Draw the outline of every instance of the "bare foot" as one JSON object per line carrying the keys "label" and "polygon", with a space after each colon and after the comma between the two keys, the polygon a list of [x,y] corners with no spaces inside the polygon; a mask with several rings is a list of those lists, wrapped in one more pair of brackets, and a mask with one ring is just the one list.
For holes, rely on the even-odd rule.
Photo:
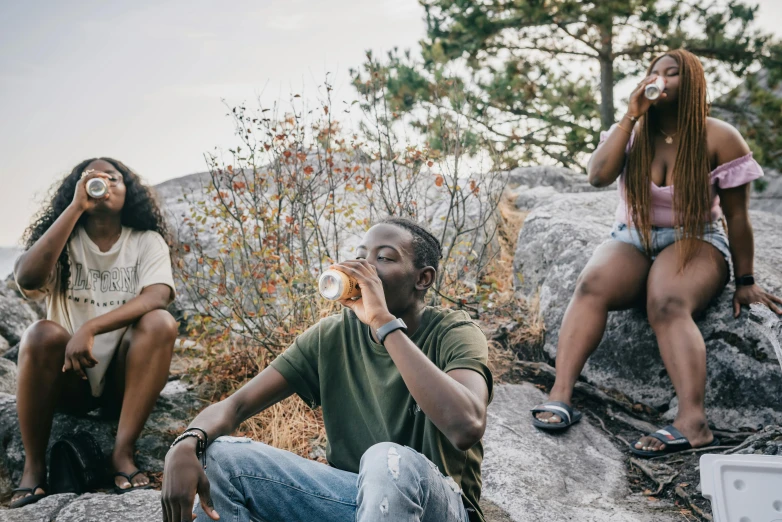
{"label": "bare foot", "polygon": [[[561,417],[551,412],[541,412],[534,415],[540,421],[551,424],[557,424],[563,422]],[[571,395],[558,392],[552,388],[548,401],[558,401],[563,402],[569,406],[572,406],[571,401]]]}
{"label": "bare foot", "polygon": [[[711,443],[714,439],[714,437],[705,418],[696,420],[682,419],[677,418],[672,425],[683,434],[689,441],[693,448],[703,447]],[[643,437],[635,444],[635,448],[644,451],[661,451],[665,449],[666,445],[662,441],[648,435]]]}
{"label": "bare foot", "polygon": [[[45,470],[36,472],[25,470],[20,483],[19,488],[32,488],[39,485],[43,485],[46,475]],[[34,494],[44,494],[47,492],[40,487],[38,487],[33,492],[25,491],[14,493],[11,499],[11,503],[12,503],[22,498],[30,496]]]}
{"label": "bare foot", "polygon": [[150,481],[148,477],[145,473],[139,473],[134,476],[132,475],[139,470],[133,460],[132,456],[124,455],[118,455],[112,454],[111,461],[111,466],[112,472],[116,473],[120,472],[132,477],[131,481],[121,475],[114,476],[114,484],[121,489],[127,489],[141,487],[148,485]]}

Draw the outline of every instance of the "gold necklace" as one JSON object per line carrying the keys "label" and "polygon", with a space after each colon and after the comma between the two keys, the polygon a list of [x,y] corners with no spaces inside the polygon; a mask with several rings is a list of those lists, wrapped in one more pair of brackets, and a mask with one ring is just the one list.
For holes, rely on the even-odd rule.
{"label": "gold necklace", "polygon": [[670,134],[670,135],[661,129],[659,129],[661,133],[665,136],[665,140],[664,140],[666,144],[672,144],[675,136],[676,136],[676,133]]}

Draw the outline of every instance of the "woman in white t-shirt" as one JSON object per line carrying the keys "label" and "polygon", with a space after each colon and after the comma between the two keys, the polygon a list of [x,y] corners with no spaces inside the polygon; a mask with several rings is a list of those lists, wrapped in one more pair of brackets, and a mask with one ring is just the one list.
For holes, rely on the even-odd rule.
{"label": "woman in white t-shirt", "polygon": [[[11,508],[35,502],[47,494],[45,456],[55,410],[85,412],[100,406],[119,411],[119,424],[110,463],[117,492],[149,487],[149,478],[137,468],[133,459],[135,443],[167,379],[178,324],[166,310],[175,294],[165,222],[153,195],[134,172],[117,160],[104,158],[82,161],[58,186],[51,201],[27,231],[27,249],[16,262],[14,274],[21,292],[29,299],[46,299],[47,318],[28,327],[20,342],[17,407],[26,460],[20,487],[13,496]],[[86,182],[93,178],[103,178],[108,186],[106,195],[96,198],[87,195]]]}

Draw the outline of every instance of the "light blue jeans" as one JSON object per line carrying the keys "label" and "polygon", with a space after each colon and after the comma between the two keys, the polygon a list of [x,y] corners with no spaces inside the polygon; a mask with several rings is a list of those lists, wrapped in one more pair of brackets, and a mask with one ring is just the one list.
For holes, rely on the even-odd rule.
{"label": "light blue jeans", "polygon": [[[704,224],[703,235],[703,240],[711,244],[722,254],[730,267],[731,253],[727,234],[721,220],[712,222]],[[679,239],[676,229],[671,227],[663,227],[651,226],[651,259],[654,260],[664,249],[673,244]],[[636,229],[625,224],[616,222],[613,227],[611,233],[611,238],[634,246],[643,253],[648,255],[644,248],[640,234]]]}
{"label": "light blue jeans", "polygon": [[[207,449],[207,476],[210,482],[211,497],[222,522],[350,522],[468,522],[468,515],[463,505],[459,486],[449,477],[443,476],[435,465],[423,455],[408,447],[390,443],[379,443],[368,449],[361,458],[359,474],[340,470],[246,438],[219,437]],[[199,506],[195,510],[198,522],[211,520]]]}

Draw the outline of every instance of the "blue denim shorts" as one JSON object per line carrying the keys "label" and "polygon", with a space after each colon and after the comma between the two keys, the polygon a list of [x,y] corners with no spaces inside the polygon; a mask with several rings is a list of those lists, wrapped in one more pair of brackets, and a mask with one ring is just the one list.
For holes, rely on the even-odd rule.
{"label": "blue denim shorts", "polygon": [[[713,245],[724,257],[729,266],[731,257],[729,243],[725,228],[720,219],[704,225],[703,240]],[[667,247],[675,243],[677,239],[677,230],[672,227],[663,227],[651,226],[651,242],[652,248],[651,257],[652,261]],[[638,231],[626,224],[616,222],[611,231],[611,238],[634,246],[639,249],[642,253],[647,254]]]}

